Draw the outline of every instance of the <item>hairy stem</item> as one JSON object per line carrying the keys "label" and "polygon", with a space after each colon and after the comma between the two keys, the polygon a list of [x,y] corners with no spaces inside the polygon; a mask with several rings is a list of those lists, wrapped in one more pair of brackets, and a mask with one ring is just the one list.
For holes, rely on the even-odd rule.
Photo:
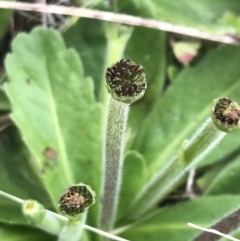
{"label": "hairy stem", "polygon": [[126,126],[129,105],[143,97],[147,86],[145,72],[145,68],[129,59],[125,60],[122,59],[106,70],[106,79],[107,89],[111,96],[108,103],[107,117],[106,136],[104,160],[105,170],[102,203],[101,221],[101,226],[103,229],[108,231],[112,229],[114,222],[117,204],[118,204],[118,195],[120,186],[122,169],[123,160],[124,138],[124,134]]}
{"label": "hairy stem", "polygon": [[[155,208],[159,202],[167,196],[171,191],[175,187],[179,184],[189,170],[197,165],[207,154],[211,152],[214,147],[225,137],[226,133],[234,131],[240,127],[240,106],[235,102],[228,98],[222,98],[215,100],[214,105],[211,111],[211,118],[208,118],[200,127],[189,141],[185,140],[178,156],[172,160],[162,169],[146,184],[130,206],[129,210],[126,210],[129,221],[136,220],[141,217],[149,211]],[[146,202],[146,197],[148,197],[148,202]]]}
{"label": "hairy stem", "polygon": [[68,240],[75,241],[79,241],[81,237],[85,222],[86,222],[87,212],[83,212],[77,219],[69,219],[68,223],[64,226],[61,232],[58,237],[58,241],[70,241]]}
{"label": "hairy stem", "polygon": [[105,230],[109,231],[113,226],[116,210],[118,202],[118,196],[121,180],[121,176],[123,161],[124,137],[129,107],[129,105],[118,101],[109,96],[109,100],[107,114],[106,140],[105,145],[105,167],[104,184],[102,202],[101,221],[101,227]]}

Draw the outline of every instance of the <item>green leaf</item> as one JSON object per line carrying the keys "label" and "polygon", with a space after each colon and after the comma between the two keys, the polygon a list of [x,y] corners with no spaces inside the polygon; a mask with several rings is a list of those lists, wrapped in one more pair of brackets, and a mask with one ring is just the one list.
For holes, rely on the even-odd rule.
{"label": "green leaf", "polygon": [[28,222],[24,216],[23,216],[21,208],[22,208],[21,204],[17,203],[18,202],[13,201],[1,196],[0,201],[0,207],[1,211],[0,216],[0,221],[5,223],[12,224],[20,224],[29,225]]}
{"label": "green leaf", "polygon": [[[12,118],[22,132],[23,138],[36,160],[35,165],[41,170],[45,183],[52,198],[56,206],[58,200],[68,186],[72,184],[82,182],[91,186],[98,194],[101,181],[101,145],[102,115],[101,106],[97,104],[94,98],[92,80],[84,78],[82,67],[76,52],[72,49],[66,49],[63,41],[59,33],[51,29],[36,28],[29,34],[21,34],[17,36],[13,42],[12,47],[13,53],[7,56],[6,62],[6,66],[10,81],[6,86],[6,90],[11,102],[13,110]],[[95,221],[96,219],[93,214],[98,205],[89,210]]]}
{"label": "green leaf", "polygon": [[[48,208],[52,208],[52,204],[49,195],[45,189],[45,188],[40,177],[41,173],[36,169],[35,165],[35,161],[26,148],[25,144],[23,143],[19,134],[15,126],[10,126],[5,131],[0,133],[0,138],[2,142],[0,146],[0,157],[1,155],[0,164],[0,190],[4,191],[15,196],[19,198],[26,199],[36,199]],[[0,219],[2,214],[0,211]],[[9,222],[11,219],[9,216]]]}
{"label": "green leaf", "polygon": [[[210,53],[206,58],[195,67],[186,68],[177,78],[165,93],[163,97],[158,101],[135,137],[131,148],[137,150],[144,156],[147,161],[149,172],[149,180],[141,189],[146,191],[149,186],[153,187],[151,193],[158,192],[158,199],[161,200],[176,186],[181,183],[181,179],[185,173],[189,168],[189,166],[184,168],[180,163],[176,163],[174,174],[171,170],[169,166],[172,159],[180,149],[184,140],[190,137],[193,132],[209,117],[213,99],[223,96],[239,96],[240,87],[240,70],[235,64],[240,57],[240,47],[226,46]],[[139,195],[133,201],[129,210],[133,218],[139,210],[144,210],[145,202],[145,195]],[[160,176],[167,182],[160,182]]]}
{"label": "green leaf", "polygon": [[201,190],[204,191],[209,187],[214,179],[218,176],[219,172],[221,172],[224,167],[225,169],[226,163],[222,161],[223,162],[213,164],[212,166],[207,166],[204,168],[203,169],[203,174],[198,178],[196,180],[197,187]]}
{"label": "green leaf", "polygon": [[134,141],[132,148],[137,150],[143,154],[148,163],[150,170],[150,175],[160,168],[174,156],[184,140],[190,137],[192,134],[210,114],[210,110],[212,105],[212,101],[216,98],[224,96],[228,96],[238,101],[240,81],[240,69],[237,68],[237,61],[240,57],[240,48],[233,46],[226,46],[211,52],[195,67],[188,67],[180,73],[174,83],[170,86],[161,99],[156,104],[153,109],[144,122]]}
{"label": "green leaf", "polygon": [[106,100],[107,89],[105,85],[105,69],[121,59],[127,42],[132,32],[132,28],[128,26],[125,26],[118,24],[106,22],[101,22],[97,20],[89,19],[80,19],[64,33],[64,38],[66,42],[67,46],[74,47],[83,60],[83,67],[85,71],[85,75],[90,76],[93,78],[95,85],[95,93],[97,100],[105,102]]}
{"label": "green leaf", "polygon": [[223,168],[219,172],[217,176],[208,188],[205,193],[207,195],[215,195],[228,194],[239,195],[240,193],[239,187],[240,179],[239,173],[240,171],[240,158],[238,157]]}
{"label": "green leaf", "polygon": [[[177,2],[164,0],[152,0],[159,20],[166,21],[175,24],[189,26],[197,28],[204,30],[209,30],[213,32],[226,33],[234,32],[234,29],[223,24],[218,22],[217,19],[219,19],[225,14],[226,10],[235,12],[239,12],[240,6],[236,1],[232,0],[228,1],[220,0],[212,1],[210,4],[207,0],[199,1],[190,1],[182,0]],[[174,18],[172,17],[172,13],[174,13]]]}
{"label": "green leaf", "polygon": [[[16,157],[14,158],[6,152],[2,146],[0,146],[0,154],[1,158],[0,165],[0,189],[21,198],[25,198],[29,195],[26,193],[26,189],[22,189],[19,184],[12,180],[13,176],[15,180],[19,180],[19,178],[17,177],[21,176],[21,173],[17,172],[17,176],[16,178],[14,177],[15,173],[15,170],[11,170],[10,172],[9,168],[14,164],[15,164],[17,158]],[[6,137],[1,134],[1,139]],[[0,214],[0,219],[1,217],[1,212]],[[17,161],[19,164],[18,160]],[[21,182],[22,183],[25,181]]]}
{"label": "green leaf", "polygon": [[126,207],[128,207],[129,203],[134,199],[145,182],[147,175],[147,167],[146,162],[142,155],[135,151],[129,151],[126,155],[124,160],[124,164],[122,180],[122,184],[120,194],[120,202],[118,208],[118,216],[120,217],[126,213]]}
{"label": "green leaf", "polygon": [[0,110],[3,111],[7,111],[11,109],[11,107],[8,99],[5,93],[5,91],[4,93],[1,89],[0,92]]}
{"label": "green leaf", "polygon": [[[158,30],[141,27],[135,27],[131,36],[126,46],[124,54],[124,59],[132,59],[137,63],[142,65],[146,70],[147,86],[148,84],[147,90],[143,98],[131,106],[131,110],[129,116],[129,130],[131,134],[130,139],[127,141],[129,146],[133,140],[132,138],[134,137],[141,126],[142,122],[150,111],[153,105],[162,91],[165,79],[166,66],[166,53],[165,49],[166,45],[165,33]],[[129,14],[145,16],[146,18],[150,18],[154,17],[154,9],[151,1],[139,0],[137,1],[133,0],[123,1],[117,1],[118,8]]]}
{"label": "green leaf", "polygon": [[[172,24],[180,25],[195,28],[206,31],[222,34],[229,34],[237,32],[237,27],[233,25],[226,24],[223,20],[225,15],[227,11],[233,13],[239,16],[240,9],[240,5],[238,1],[232,0],[227,1],[223,0],[217,0],[209,2],[208,0],[196,1],[178,0],[180,1],[156,0],[142,1],[132,0],[131,2],[127,0],[121,0],[119,4],[119,8],[121,12],[125,12],[130,14],[139,15],[143,17],[147,17],[151,14],[153,18],[162,21],[168,22]],[[139,11],[139,12],[132,10],[133,4]],[[147,14],[140,10],[146,9]]]}
{"label": "green leaf", "polygon": [[[215,162],[214,162],[210,164],[199,168],[199,173],[201,173],[197,179],[196,177],[196,183],[199,188],[205,192],[209,187],[215,180],[218,176],[223,170],[234,162],[238,159],[240,154],[240,150],[238,146],[234,151],[229,151],[226,155],[221,157],[222,158],[216,158]],[[230,139],[229,141],[231,144],[231,137],[226,139]]]}
{"label": "green leaf", "polygon": [[132,59],[137,63],[142,65],[146,70],[147,86],[148,84],[147,90],[143,98],[135,104],[132,105],[130,113],[129,120],[131,131],[134,135],[138,131],[142,123],[142,122],[150,111],[153,105],[162,91],[163,86],[165,79],[165,34],[160,31],[152,29],[148,29],[140,27],[136,27],[126,47],[124,57],[127,59]]}
{"label": "green leaf", "polygon": [[157,15],[153,5],[152,1],[138,0],[120,0],[122,1],[117,1],[118,8],[120,12],[128,13],[129,14],[134,15],[138,15],[147,18],[152,18]]}
{"label": "green leaf", "polygon": [[165,240],[174,241],[178,240],[191,241],[202,232],[187,226],[187,223],[190,222],[205,227],[209,227],[219,221],[224,217],[240,208],[240,196],[221,195],[217,197],[203,197],[195,199],[191,201],[186,201],[178,204],[174,206],[164,208],[156,212],[148,217],[132,226],[132,227],[121,235],[121,236],[132,241],[144,241],[149,240],[154,241]]}
{"label": "green leaf", "polygon": [[[161,31],[154,29],[150,29],[142,27],[135,27],[132,35],[127,44],[124,54],[125,59],[131,58],[135,62],[142,65],[146,69],[146,73],[148,88],[144,96],[145,104],[152,104],[157,98],[161,92],[165,79],[165,58],[166,60],[165,47],[166,43],[165,38],[165,33]],[[133,0],[128,0],[126,4],[129,4],[129,10],[132,14],[143,15],[149,18],[154,16],[154,10],[151,1],[139,0],[137,1]],[[118,1],[119,6],[120,5],[124,4],[125,1]]]}
{"label": "green leaf", "polygon": [[53,235],[48,234],[34,228],[27,227],[21,226],[13,226],[0,224],[0,240],[9,241],[43,241],[41,240],[47,241],[51,241],[55,240]]}
{"label": "green leaf", "polygon": [[67,46],[70,47],[75,48],[82,60],[85,75],[93,78],[95,85],[95,94],[98,100],[100,98],[101,92],[102,87],[103,77],[105,73],[106,59],[107,45],[107,41],[105,37],[105,33],[103,27],[103,23],[97,20],[89,19],[84,19],[80,18],[77,22],[68,29],[63,35]]}

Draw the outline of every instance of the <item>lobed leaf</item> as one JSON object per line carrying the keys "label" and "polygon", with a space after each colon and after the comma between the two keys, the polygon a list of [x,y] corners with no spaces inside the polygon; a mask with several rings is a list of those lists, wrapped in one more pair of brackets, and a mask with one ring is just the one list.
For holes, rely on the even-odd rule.
{"label": "lobed leaf", "polygon": [[[92,81],[84,77],[82,66],[78,56],[73,49],[66,49],[65,45],[59,33],[51,29],[36,28],[29,34],[19,34],[12,43],[12,49],[13,53],[8,55],[6,59],[6,66],[10,81],[6,85],[6,91],[11,102],[13,111],[12,118],[22,133],[23,138],[36,160],[35,164],[42,174],[42,176],[53,201],[56,205],[60,196],[70,184],[82,182],[88,184],[99,194],[99,183],[101,183],[101,146],[102,112],[100,104],[97,104],[94,98]],[[98,204],[90,210],[91,216],[97,210]],[[93,222],[96,222],[95,217]]]}

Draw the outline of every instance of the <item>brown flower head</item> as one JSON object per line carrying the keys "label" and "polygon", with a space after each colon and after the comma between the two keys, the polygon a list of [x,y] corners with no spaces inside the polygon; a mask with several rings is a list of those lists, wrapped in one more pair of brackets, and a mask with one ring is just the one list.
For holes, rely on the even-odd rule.
{"label": "brown flower head", "polygon": [[225,132],[231,132],[238,128],[239,128],[240,118],[240,106],[234,101],[226,97],[224,98],[220,98],[215,100],[215,102],[214,106],[212,110],[212,119],[216,126],[221,130]]}
{"label": "brown flower head", "polygon": [[106,79],[108,91],[112,96],[115,100],[126,103],[126,104],[130,104],[141,98],[144,94],[147,87],[145,72],[145,68],[140,65],[135,64],[131,59],[125,60],[122,59],[111,67],[107,68],[106,75]]}
{"label": "brown flower head", "polygon": [[59,206],[61,211],[67,215],[70,216],[75,216],[83,212],[89,208],[95,201],[95,193],[91,190],[90,186],[81,183],[77,185],[71,185],[61,197],[59,201]]}

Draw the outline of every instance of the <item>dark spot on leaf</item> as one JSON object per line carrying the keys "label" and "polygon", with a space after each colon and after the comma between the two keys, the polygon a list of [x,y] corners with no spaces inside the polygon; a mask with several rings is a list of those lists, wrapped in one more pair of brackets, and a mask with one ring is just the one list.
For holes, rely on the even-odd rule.
{"label": "dark spot on leaf", "polygon": [[26,82],[28,84],[30,84],[30,79],[27,79]]}
{"label": "dark spot on leaf", "polygon": [[91,160],[89,160],[86,162],[90,165],[92,165],[93,164]]}
{"label": "dark spot on leaf", "polygon": [[54,150],[50,148],[46,148],[44,152],[44,156],[48,158],[49,159],[53,160],[57,160],[57,152]]}
{"label": "dark spot on leaf", "polygon": [[4,133],[0,133],[0,143],[4,146],[2,147],[8,148],[9,146],[9,136],[8,136]]}

